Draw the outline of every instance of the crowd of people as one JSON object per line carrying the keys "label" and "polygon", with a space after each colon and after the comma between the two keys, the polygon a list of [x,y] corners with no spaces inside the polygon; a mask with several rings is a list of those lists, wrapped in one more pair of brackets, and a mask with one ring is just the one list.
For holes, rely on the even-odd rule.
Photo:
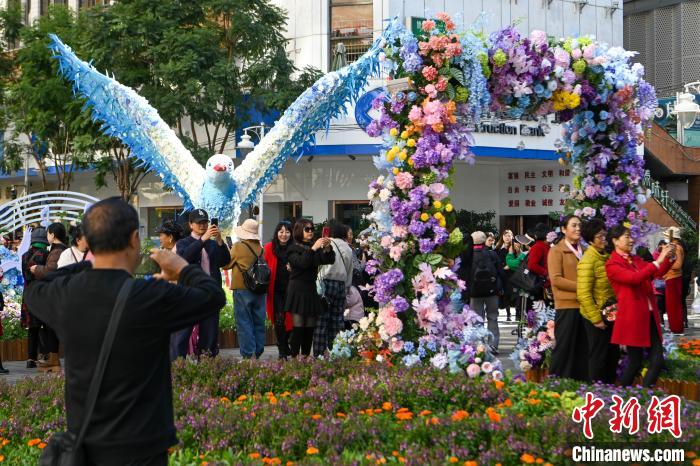
{"label": "crowd of people", "polygon": [[[186,355],[217,354],[219,313],[227,301],[222,286],[222,270],[229,270],[241,356],[259,358],[264,351],[266,318],[273,322],[280,358],[308,355],[321,356],[330,348],[337,333],[365,316],[364,306],[376,305],[365,291],[367,250],[353,248],[353,231],[344,224],[332,223],[319,235],[311,221],[279,222],[270,241],[263,246],[256,221],[249,218],[236,228],[237,243],[228,245],[214,219],[201,209],[189,213],[189,235],[177,222],[165,222],[159,230],[161,246],[149,254],[161,270],[150,280],[131,279],[142,258],[137,211],[117,197],[98,202],[87,211],[82,225],[65,226],[59,223],[32,230],[30,249],[21,257],[25,281],[22,318],[29,331],[29,366],[48,372],[60,369],[59,340],[65,352],[65,391],[68,431],[75,433],[88,424],[82,447],[91,464],[167,465],[167,448],[176,443],[170,373],[171,361]],[[663,318],[658,309],[664,307],[671,331],[683,332],[682,294],[684,287],[684,248],[677,229],[670,229],[653,254],[634,254],[631,233],[624,225],[608,229],[600,219],[583,222],[578,216],[565,216],[556,239],[550,237],[547,226],[542,224],[519,236],[507,230],[500,237],[476,230],[468,238],[459,273],[467,285],[464,298],[486,321],[493,335],[492,350],[499,351],[498,308],[515,309],[515,319],[523,321],[534,300],[550,301],[556,310],[554,347],[550,366],[552,375],[613,383],[622,346],[629,359],[620,381],[624,386],[634,383],[645,357],[649,363],[642,384],[653,387],[663,364],[662,332]],[[525,282],[532,284],[525,293],[519,286]]]}
{"label": "crowd of people", "polygon": [[550,374],[585,381],[615,382],[621,347],[626,349],[628,361],[620,380],[623,385],[630,385],[639,373],[645,354],[648,359],[648,367],[643,380],[645,387],[655,384],[663,364],[662,331],[666,314],[670,332],[682,335],[687,325],[687,310],[685,299],[689,291],[692,272],[688,267],[679,227],[668,228],[653,254],[641,247],[635,256],[629,230],[623,226],[607,229],[603,221],[596,219],[584,222],[574,214],[563,218],[557,234],[552,236],[546,224],[539,224],[525,234],[514,236],[511,230],[505,230],[500,237],[480,231],[473,232],[461,260],[460,276],[468,284],[464,296],[471,308],[485,320],[492,334],[491,349],[497,355],[500,337],[498,318],[500,309],[506,309],[506,321],[511,321],[511,307],[515,307],[515,319],[522,322],[526,319],[523,310],[531,309],[534,300],[543,300],[555,309],[555,346],[551,355]]}

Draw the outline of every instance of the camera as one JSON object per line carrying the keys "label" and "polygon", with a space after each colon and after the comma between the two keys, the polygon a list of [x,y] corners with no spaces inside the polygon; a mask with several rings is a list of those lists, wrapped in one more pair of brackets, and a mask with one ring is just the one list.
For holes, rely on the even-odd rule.
{"label": "camera", "polygon": [[219,220],[217,219],[219,218],[212,218],[210,223],[211,223],[212,226],[216,226],[218,227]]}

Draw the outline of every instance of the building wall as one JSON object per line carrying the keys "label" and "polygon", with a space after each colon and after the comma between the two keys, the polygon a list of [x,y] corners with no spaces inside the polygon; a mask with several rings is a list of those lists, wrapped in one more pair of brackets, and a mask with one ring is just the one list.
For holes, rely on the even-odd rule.
{"label": "building wall", "polygon": [[675,92],[682,90],[684,84],[700,80],[700,1],[673,1],[655,2],[664,6],[647,9],[646,5],[653,5],[653,2],[633,1],[626,4],[627,10],[624,19],[624,48],[639,51],[637,60],[645,66],[647,80],[655,86],[659,97],[675,96]]}
{"label": "building wall", "polygon": [[[375,36],[381,33],[385,21],[396,16],[404,20],[412,16],[426,17],[444,10],[451,15],[459,25],[464,27],[477,23],[477,28],[487,33],[500,29],[504,25],[516,23],[516,27],[525,35],[534,29],[545,30],[548,34],[557,37],[587,35],[593,35],[599,40],[615,46],[623,46],[622,27],[622,0],[591,0],[582,7],[580,1],[572,0],[374,0],[374,30]],[[332,59],[329,55],[329,22],[330,0],[272,0],[288,12],[289,21],[285,36],[290,40],[288,50],[296,65],[301,68],[310,65],[328,71]]]}

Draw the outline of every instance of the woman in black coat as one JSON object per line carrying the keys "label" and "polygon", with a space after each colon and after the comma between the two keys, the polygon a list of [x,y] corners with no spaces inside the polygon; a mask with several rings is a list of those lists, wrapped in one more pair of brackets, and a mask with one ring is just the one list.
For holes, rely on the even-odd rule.
{"label": "woman in black coat", "polygon": [[291,267],[287,293],[286,310],[292,314],[293,326],[290,342],[291,356],[297,356],[300,352],[306,356],[310,354],[315,326],[318,317],[322,311],[321,301],[317,291],[316,282],[319,266],[334,263],[335,259],[335,253],[330,247],[330,238],[321,238],[314,241],[314,226],[309,220],[299,220],[295,225],[293,231],[294,244],[288,250],[288,261]]}

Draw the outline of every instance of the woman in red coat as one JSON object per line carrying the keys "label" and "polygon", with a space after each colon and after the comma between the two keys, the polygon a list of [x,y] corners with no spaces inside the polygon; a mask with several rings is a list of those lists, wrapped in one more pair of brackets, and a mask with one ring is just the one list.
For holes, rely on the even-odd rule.
{"label": "woman in red coat", "polygon": [[651,263],[631,254],[633,244],[629,230],[623,226],[615,226],[608,232],[608,243],[614,247],[614,251],[606,264],[606,272],[617,298],[617,315],[610,343],[627,346],[628,363],[620,381],[623,386],[630,386],[641,368],[644,350],[649,349],[649,366],[643,381],[643,386],[650,387],[656,383],[663,364],[663,349],[659,314],[652,285],[652,278],[662,276],[672,267],[667,257],[672,246],[664,246],[657,260]]}
{"label": "woman in red coat", "polygon": [[[527,258],[527,267],[530,272],[542,278],[544,282],[544,288],[549,288],[550,284],[548,274],[548,267],[547,260],[550,248],[550,244],[546,240],[548,229],[545,224],[539,223],[534,228],[531,235],[535,239],[535,243],[531,246]],[[541,299],[543,296],[535,296],[534,299]],[[527,308],[530,308],[531,303],[528,304]]]}
{"label": "woman in red coat", "polygon": [[291,314],[284,309],[286,300],[289,277],[289,266],[287,258],[288,247],[293,243],[290,222],[282,221],[276,227],[271,241],[264,246],[264,258],[270,268],[271,274],[266,300],[266,308],[268,317],[274,326],[280,359],[285,359],[292,354],[289,345],[289,336],[292,329],[292,321]]}

